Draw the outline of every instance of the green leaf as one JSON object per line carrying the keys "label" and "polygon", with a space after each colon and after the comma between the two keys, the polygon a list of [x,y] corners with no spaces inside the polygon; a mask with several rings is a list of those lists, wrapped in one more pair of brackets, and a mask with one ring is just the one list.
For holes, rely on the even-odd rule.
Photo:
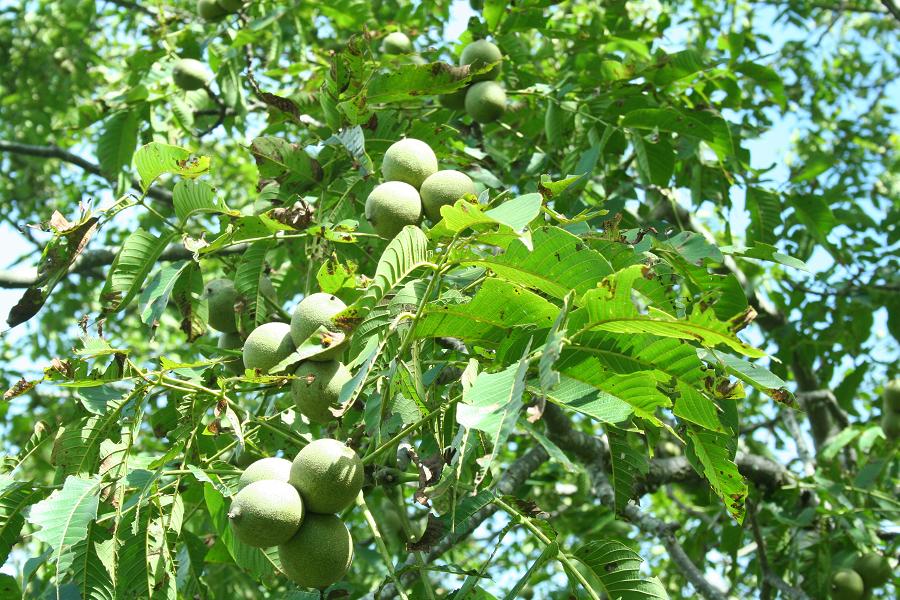
{"label": "green leaf", "polygon": [[782,79],[774,69],[766,66],[751,62],[742,62],[734,65],[732,68],[735,72],[740,73],[755,81],[762,87],[769,91],[776,103],[783,107],[785,106],[786,100],[784,85]]}
{"label": "green leaf", "polygon": [[25,514],[28,507],[42,500],[50,492],[40,488],[34,488],[28,483],[15,481],[7,475],[0,475],[0,561],[6,562],[11,550],[19,541],[20,534],[25,522]]}
{"label": "green leaf", "polygon": [[256,161],[260,178],[267,179],[273,179],[279,183],[283,194],[297,193],[305,190],[321,178],[321,170],[317,162],[313,160],[301,146],[293,144],[282,138],[271,136],[262,136],[253,140],[250,149]]}
{"label": "green leaf", "polygon": [[621,429],[614,427],[607,427],[606,431],[610,446],[610,461],[612,469],[612,481],[615,493],[615,499],[616,511],[621,513],[632,499],[635,499],[635,489],[637,480],[649,472],[649,462],[645,448],[637,448],[636,437]]}
{"label": "green leaf", "polygon": [[712,362],[718,362],[724,365],[727,372],[762,392],[776,401],[789,405],[794,405],[794,397],[783,380],[761,365],[747,361],[727,353],[701,350],[699,354]]}
{"label": "green leaf", "polygon": [[134,109],[115,113],[105,122],[105,126],[98,140],[97,153],[102,173],[109,179],[115,179],[125,166],[129,164],[135,151],[137,143],[138,125],[138,114]]}
{"label": "green leaf", "polygon": [[804,225],[811,236],[830,251],[832,247],[826,238],[839,224],[824,197],[814,194],[801,194],[799,195],[789,195],[788,198],[795,211],[796,218]]}
{"label": "green leaf", "polygon": [[147,283],[140,295],[139,304],[141,308],[141,321],[151,326],[151,331],[155,331],[160,318],[168,305],[171,294],[179,278],[194,263],[187,261],[163,265]]}
{"label": "green leaf", "polygon": [[575,550],[574,554],[577,559],[590,569],[601,582],[609,597],[621,600],[658,600],[669,599],[665,589],[656,577],[644,578],[640,573],[642,558],[624,544],[614,540],[597,540],[585,544]]}
{"label": "green leaf", "polygon": [[466,531],[469,526],[473,524],[473,518],[477,515],[480,510],[493,503],[495,496],[493,491],[484,489],[474,495],[467,495],[439,519],[443,525],[442,530],[445,536],[450,535],[458,531]]}
{"label": "green leaf", "polygon": [[12,600],[17,600],[23,596],[17,579],[11,575],[7,574],[0,574],[0,598]]}
{"label": "green leaf", "polygon": [[120,424],[122,412],[134,392],[117,401],[112,399],[107,401],[105,414],[75,420],[60,428],[54,443],[50,461],[66,474],[75,475],[92,474],[97,471],[100,455],[101,445]]}
{"label": "green leaf", "polygon": [[502,450],[517,421],[522,404],[522,396],[525,389],[525,376],[528,368],[530,344],[519,362],[498,373],[480,373],[469,387],[464,386],[462,402],[457,406],[456,417],[458,423],[464,427],[481,431],[490,437],[492,451],[481,466],[486,472],[495,458]]}
{"label": "green leaf", "polygon": [[485,22],[489,31],[496,31],[497,27],[507,12],[508,0],[485,0],[482,12]]}
{"label": "green leaf", "polygon": [[423,312],[414,332],[415,337],[454,337],[490,348],[498,347],[515,328],[549,328],[558,314],[558,308],[538,295],[514,284],[495,278],[487,278],[472,300],[462,304],[430,303]]}
{"label": "green leaf", "polygon": [[472,72],[468,66],[459,67],[440,62],[421,65],[413,64],[403,64],[390,69],[376,71],[371,77],[361,95],[347,101],[359,109],[370,105],[401,102],[427,95],[445,94],[457,90],[465,83],[469,82],[471,74],[489,70],[487,67]]}
{"label": "green leaf", "polygon": [[356,126],[342,129],[326,141],[326,143],[336,142],[345,148],[358,166],[360,175],[364,177],[369,175],[375,172],[375,168],[371,159],[365,149],[365,136],[362,128],[358,124]]}
{"label": "green leaf", "polygon": [[748,492],[748,488],[733,459],[733,453],[730,449],[732,435],[714,432],[688,425],[687,433],[691,443],[689,448],[700,464],[702,473],[710,483],[714,492],[724,503],[729,512],[738,522],[742,524],[745,513],[745,502]]}
{"label": "green leaf", "polygon": [[700,139],[708,143],[722,161],[733,155],[731,133],[726,122],[720,117],[712,113],[705,113],[701,111],[684,112],[674,108],[640,108],[627,113],[620,124],[624,127],[629,128],[671,132]]}
{"label": "green leaf", "polygon": [[859,429],[848,428],[844,429],[832,437],[828,441],[819,452],[819,457],[826,462],[834,459],[841,450],[860,436],[861,432]]}
{"label": "green leaf", "polygon": [[171,232],[157,237],[138,227],[126,239],[111,265],[107,279],[101,293],[104,313],[114,313],[126,307],[131,300],[140,290],[152,268],[175,234]]}
{"label": "green leaf", "polygon": [[117,532],[116,547],[117,545],[116,584],[115,597],[131,599],[144,598],[153,598],[153,584],[148,563],[154,558],[149,554],[150,538],[149,526],[151,510],[133,511],[120,522]]}
{"label": "green leaf", "polygon": [[261,281],[265,271],[265,258],[274,244],[268,240],[254,242],[242,255],[235,275],[234,284],[244,302],[240,317],[243,330],[251,331],[256,327],[267,322],[270,311]]}
{"label": "green leaf", "polygon": [[583,325],[573,338],[593,329],[624,334],[645,333],[697,342],[711,348],[721,344],[750,357],[764,357],[765,353],[740,341],[731,330],[739,323],[722,322],[717,319],[712,309],[696,306],[686,320],[679,319],[651,306],[647,315],[639,314],[632,300],[631,294],[637,279],[643,276],[644,266],[636,265],[622,270],[607,278],[598,288],[587,293],[583,299],[587,315]]}
{"label": "green leaf", "polygon": [[76,389],[75,394],[80,399],[83,406],[91,413],[97,415],[103,415],[111,408],[116,408],[127,392],[120,388],[113,385],[105,384],[101,385],[86,386]]}
{"label": "green leaf", "polygon": [[322,264],[317,273],[316,279],[320,289],[323,293],[337,295],[344,299],[356,293],[356,289],[359,284],[359,278],[357,274],[357,264],[352,262],[343,263],[335,258],[330,258]]}
{"label": "green leaf", "polygon": [[133,163],[140,179],[142,188],[145,192],[156,178],[164,174],[175,174],[188,178],[195,178],[207,172],[210,166],[210,160],[208,156],[196,156],[184,148],[157,142],[151,142],[138,149],[133,158]]}
{"label": "green leaf", "polygon": [[642,136],[633,133],[630,137],[633,146],[639,170],[644,180],[652,184],[663,187],[668,186],[673,174],[675,165],[675,157],[673,149],[670,143],[666,138],[660,137],[655,143],[651,143]]}
{"label": "green leaf", "polygon": [[[561,406],[569,408],[604,423],[617,423],[626,420],[633,412],[645,418],[656,420],[653,414],[656,408],[668,404],[667,399],[656,392],[655,380],[649,377],[611,375],[600,371],[589,374],[578,368],[574,368],[569,372],[590,378],[590,382],[580,381],[571,376],[563,375],[558,386],[546,395],[547,399]],[[565,371],[565,365],[560,368]]]}
{"label": "green leaf", "polygon": [[554,365],[559,358],[562,351],[566,333],[566,322],[573,298],[571,294],[564,298],[563,305],[547,336],[539,362],[539,375],[542,392],[547,393],[560,383],[559,373],[554,369]]}
{"label": "green leaf", "polygon": [[559,547],[556,542],[552,542],[545,546],[538,557],[529,567],[527,571],[523,574],[512,588],[511,587],[504,597],[504,600],[516,600],[521,597],[520,592],[526,587],[528,583],[538,572],[542,571],[545,565],[556,558],[559,552]]}
{"label": "green leaf", "polygon": [[723,253],[741,257],[774,262],[804,271],[811,272],[806,263],[798,259],[783,253],[773,246],[761,242],[757,242],[748,247],[740,250],[733,247],[719,247]]}
{"label": "green leaf", "polygon": [[429,264],[431,255],[428,249],[428,241],[422,230],[415,226],[406,226],[386,247],[380,258],[372,282],[364,295],[334,319],[339,324],[343,318],[358,322],[387,294],[415,270]]}
{"label": "green leaf", "polygon": [[539,215],[543,199],[540,193],[528,193],[507,201],[485,212],[486,216],[501,224],[505,225],[517,232],[524,230],[527,225]]}
{"label": "green leaf", "polygon": [[222,213],[240,216],[239,212],[229,210],[221,200],[217,198],[215,190],[210,185],[203,181],[187,179],[181,179],[175,186],[173,192],[173,202],[177,218],[183,223],[191,216],[198,213]]}
{"label": "green leaf", "polygon": [[77,356],[84,358],[95,358],[101,356],[105,356],[117,354],[128,354],[129,350],[125,348],[115,348],[110,345],[108,341],[103,338],[88,335],[81,338],[81,342],[82,346],[74,351]]}
{"label": "green leaf", "polygon": [[78,584],[80,595],[83,600],[115,600],[115,593],[114,586],[110,572],[115,562],[115,546],[111,534],[107,529],[93,522],[88,525],[88,531],[85,539],[77,544],[73,550],[74,555],[72,564],[73,578]]}
{"label": "green leaf", "polygon": [[777,241],[776,231],[782,224],[782,215],[783,199],[777,194],[751,185],[747,190],[745,203],[750,214],[751,223],[747,235],[747,243],[755,242],[772,245]]}
{"label": "green leaf", "polygon": [[[50,428],[47,422],[42,420],[37,420],[33,427],[33,432],[27,441],[15,456],[4,456],[0,462],[0,480],[2,480],[2,475],[6,473],[11,473],[17,469],[40,448],[46,441],[50,439]],[[0,484],[0,489],[2,489],[2,484]]]}
{"label": "green leaf", "polygon": [[556,227],[544,226],[533,231],[533,252],[520,241],[513,241],[504,254],[494,257],[466,259],[468,263],[481,265],[494,271],[500,277],[560,299],[564,298],[570,291],[575,290],[577,305],[582,294],[593,287],[600,280],[613,272],[612,267],[602,255],[592,250],[576,236]]}
{"label": "green leaf", "polygon": [[571,473],[577,471],[577,467],[571,461],[562,449],[534,426],[530,423],[524,421],[523,426],[529,433],[547,452],[551,459],[561,464],[566,471]]}
{"label": "green leaf", "polygon": [[62,489],[54,491],[50,496],[32,507],[28,516],[28,522],[38,528],[34,533],[35,538],[49,545],[53,550],[50,560],[54,567],[55,574],[59,576],[68,568],[74,558],[73,553],[74,546],[87,538],[90,525],[97,515],[101,483],[99,479],[85,479],[69,476],[65,481]]}
{"label": "green leaf", "polygon": [[673,54],[666,54],[658,58],[652,73],[648,74],[648,79],[652,80],[657,86],[664,86],[694,74],[704,69],[702,57],[696,50],[687,49]]}

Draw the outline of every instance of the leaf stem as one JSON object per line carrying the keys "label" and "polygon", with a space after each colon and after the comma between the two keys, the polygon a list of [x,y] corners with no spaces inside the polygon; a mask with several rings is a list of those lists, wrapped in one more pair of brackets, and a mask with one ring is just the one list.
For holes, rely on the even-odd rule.
{"label": "leaf stem", "polygon": [[372,532],[378,552],[380,553],[388,571],[389,575],[395,586],[398,593],[403,600],[410,600],[396,575],[392,560],[383,538],[379,530],[376,522],[366,502],[362,491],[360,491],[356,499],[356,503],[362,511],[366,522]]}
{"label": "leaf stem", "polygon": [[[560,549],[555,558],[566,568],[588,594],[592,600],[601,600],[601,598],[577,568],[572,558],[568,556]],[[519,519],[527,529],[544,544],[549,546],[552,542],[539,528],[534,525],[528,517],[522,514],[516,509],[499,498],[494,498],[493,502],[509,514]]]}
{"label": "leaf stem", "polygon": [[[389,440],[381,445],[373,451],[365,455],[362,459],[364,464],[370,464],[387,449],[400,441],[411,432],[437,417],[443,412],[439,407],[414,423],[410,424],[399,432]],[[459,401],[459,396],[449,402],[445,407],[448,408]]]}

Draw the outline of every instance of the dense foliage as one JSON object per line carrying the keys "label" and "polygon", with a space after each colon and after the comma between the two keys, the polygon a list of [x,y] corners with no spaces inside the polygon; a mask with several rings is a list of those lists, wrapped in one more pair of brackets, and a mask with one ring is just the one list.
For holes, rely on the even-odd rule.
{"label": "dense foliage", "polygon": [[[350,532],[354,557],[346,576],[320,594],[337,598],[814,598],[895,597],[898,448],[900,352],[900,192],[897,119],[900,12],[893,0],[611,0],[446,2],[220,0],[184,1],[28,0],[0,8],[0,188],[3,234],[31,246],[0,280],[14,298],[0,346],[5,393],[0,481],[0,598],[319,598],[281,572],[304,573],[304,556],[348,562],[342,522]],[[263,456],[288,458],[324,437],[347,443],[365,465],[361,494],[314,512],[308,509],[293,541],[259,548],[240,540],[232,522],[243,469]],[[476,191],[426,215],[373,213],[370,193],[395,171],[382,167],[388,147],[405,137],[421,140],[435,152],[439,169],[466,173]],[[298,327],[296,306],[321,292],[334,307]],[[463,48],[485,38],[497,45],[502,61],[460,60]],[[765,146],[790,131],[790,162],[778,165]],[[267,489],[293,495],[298,474]]]}

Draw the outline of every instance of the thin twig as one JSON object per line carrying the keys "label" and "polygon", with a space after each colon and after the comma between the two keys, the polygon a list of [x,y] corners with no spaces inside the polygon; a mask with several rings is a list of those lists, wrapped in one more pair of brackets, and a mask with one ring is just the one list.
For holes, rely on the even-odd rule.
{"label": "thin twig", "polygon": [[[102,172],[100,166],[90,161],[56,146],[40,146],[16,143],[0,140],[0,152],[7,152],[27,156],[58,159],[77,166],[83,170],[99,177],[106,178]],[[168,203],[172,203],[172,194],[168,190],[152,188],[145,193],[150,197]],[[139,182],[135,180],[131,183],[134,190],[142,191]]]}
{"label": "thin twig", "polygon": [[[69,272],[70,274],[93,275],[98,272],[96,268],[111,264],[116,256],[116,251],[111,249],[98,249],[83,253],[73,264]],[[13,289],[30,287],[38,283],[38,276],[37,269],[33,267],[8,270],[0,270],[0,288]],[[193,252],[178,244],[173,244],[161,253],[157,261],[167,261],[190,260],[193,256]],[[246,251],[246,244],[240,244],[218,250],[217,254],[237,254]]]}

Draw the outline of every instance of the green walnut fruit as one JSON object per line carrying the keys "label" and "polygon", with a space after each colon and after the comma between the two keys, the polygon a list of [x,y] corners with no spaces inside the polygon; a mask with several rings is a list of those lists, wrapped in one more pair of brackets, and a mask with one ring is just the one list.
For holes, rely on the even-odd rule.
{"label": "green walnut fruit", "polygon": [[472,85],[468,90],[465,101],[465,108],[468,115],[478,123],[486,124],[497,120],[503,115],[506,109],[506,94],[502,86],[492,81],[484,81]]}
{"label": "green walnut fruit", "polygon": [[363,484],[364,476],[362,462],[354,450],[339,441],[331,439],[319,439],[302,448],[293,461],[290,476],[290,482],[300,493],[304,500],[306,508],[312,513],[338,513],[353,503]]}
{"label": "green walnut fruit", "polygon": [[224,333],[232,333],[238,330],[235,306],[238,297],[238,293],[232,281],[225,279],[216,279],[207,283],[205,293],[208,304],[208,323],[210,327]]}
{"label": "green walnut fruit", "polygon": [[[220,334],[218,342],[218,348],[229,350],[241,350],[244,342],[239,334],[235,332],[229,332]],[[228,355],[227,360],[224,364],[229,371],[236,375],[243,375],[244,369],[242,358],[234,356]]]}
{"label": "green walnut fruit", "polygon": [[895,379],[890,381],[884,386],[883,393],[883,408],[884,412],[900,413],[900,379]]}
{"label": "green walnut fruit", "polygon": [[234,13],[240,10],[244,6],[245,2],[244,0],[217,0],[219,5],[223,10],[228,13]]}
{"label": "green walnut fruit", "polygon": [[246,369],[258,369],[261,373],[265,374],[274,366],[289,356],[295,349],[291,334],[291,326],[285,323],[272,322],[261,325],[252,331],[245,342],[243,348],[243,361]]}
{"label": "green walnut fruit", "polygon": [[420,191],[421,199],[425,214],[433,223],[441,220],[440,207],[450,205],[460,198],[468,194],[475,194],[475,186],[472,180],[464,173],[454,170],[441,170],[428,177],[423,183]]}
{"label": "green walnut fruit", "polygon": [[238,487],[242,489],[250,484],[258,481],[273,480],[288,483],[292,464],[290,460],[276,457],[265,457],[257,460],[247,466],[239,478]]}
{"label": "green walnut fruit", "polygon": [[864,582],[860,575],[855,571],[851,569],[840,569],[833,574],[831,581],[831,596],[832,600],[857,600],[863,597],[864,591]]}
{"label": "green walnut fruit", "polygon": [[853,568],[863,580],[866,590],[869,590],[883,586],[890,578],[893,572],[890,563],[887,558],[876,553],[868,553],[858,557],[854,563]]}
{"label": "green walnut fruit", "polygon": [[332,421],[334,417],[329,408],[337,404],[343,385],[351,379],[351,374],[344,364],[338,361],[317,362],[305,361],[296,370],[291,389],[293,399],[299,412],[307,417],[310,422],[324,424]]}
{"label": "green walnut fruit", "polygon": [[251,483],[239,491],[234,497],[228,513],[229,522],[237,539],[250,546],[261,548],[276,546],[288,541],[298,530],[304,519],[304,503],[296,489],[291,485],[282,481],[270,480],[259,480]]}
{"label": "green walnut fruit", "polygon": [[308,514],[300,528],[291,539],[279,546],[278,551],[282,569],[286,576],[301,587],[324,588],[342,579],[348,571],[353,559],[353,544],[351,536],[346,526],[337,516],[328,514]]}
{"label": "green walnut fruit", "polygon": [[[476,69],[502,60],[502,54],[499,48],[494,44],[486,40],[477,40],[464,47],[460,56],[460,66],[471,65]],[[496,66],[487,72],[474,77],[472,81],[482,81],[496,79],[499,75],[501,71],[501,64],[497,64]]]}
{"label": "green walnut fruit", "polygon": [[216,21],[222,18],[226,15],[226,12],[216,0],[198,0],[197,5],[197,14],[203,19],[207,21]]}
{"label": "green walnut fruit", "polygon": [[403,32],[392,32],[383,38],[381,46],[381,51],[386,54],[394,54],[394,55],[411,53],[413,50],[411,41]]}
{"label": "green walnut fruit", "polygon": [[180,88],[187,91],[197,90],[202,88],[212,79],[212,75],[204,63],[197,60],[196,59],[179,59],[173,67],[172,76],[174,83]]}
{"label": "green walnut fruit", "polygon": [[[324,327],[332,331],[337,329],[331,319],[347,308],[346,304],[334,295],[323,293],[315,293],[307,296],[298,304],[292,315],[290,327],[292,337],[295,345],[299,347],[303,342],[316,332],[319,327]],[[347,339],[338,344],[334,345],[326,350],[308,359],[314,361],[328,361],[338,358],[345,348]]]}
{"label": "green walnut fruit", "polygon": [[439,96],[439,102],[445,107],[454,110],[463,110],[465,107],[465,100],[468,87],[465,87],[449,94],[444,94]]}
{"label": "green walnut fruit", "polygon": [[418,190],[424,180],[438,170],[438,165],[436,155],[428,144],[420,140],[412,138],[404,138],[391,145],[386,152],[382,164],[382,173],[385,180],[404,182],[413,186]]}
{"label": "green walnut fruit", "polygon": [[412,185],[399,181],[388,181],[375,187],[367,198],[365,205],[365,217],[379,236],[389,239],[394,238],[405,226],[417,224],[421,220],[422,203],[419,193]]}

